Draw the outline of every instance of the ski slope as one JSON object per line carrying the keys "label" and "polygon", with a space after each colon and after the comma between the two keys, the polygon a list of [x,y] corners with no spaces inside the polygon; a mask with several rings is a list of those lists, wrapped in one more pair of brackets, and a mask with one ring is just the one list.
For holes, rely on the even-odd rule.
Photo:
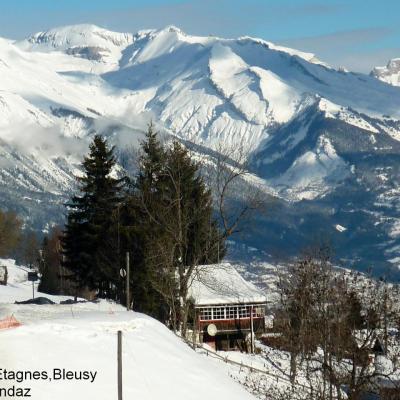
{"label": "ski slope", "polygon": [[[31,388],[32,400],[43,400],[56,399],[65,400],[91,398],[109,400],[117,397],[117,330],[123,331],[123,395],[125,399],[158,400],[201,400],[205,398],[235,400],[250,400],[254,398],[228,376],[228,372],[224,367],[203,356],[196,353],[159,322],[145,315],[133,312],[128,312],[118,305],[105,301],[97,303],[80,303],[72,305],[13,305],[15,299],[31,298],[31,284],[26,282],[26,272],[9,260],[1,260],[0,264],[9,266],[10,285],[6,287],[0,286],[0,318],[13,314],[23,325],[17,328],[6,330],[0,330],[0,358],[2,362],[0,368],[17,371],[45,371],[52,379],[30,380],[18,383],[12,381],[0,380],[0,388],[12,385],[23,388]],[[89,371],[96,375],[94,380],[55,380],[53,374],[53,369],[73,371]],[[45,296],[55,300],[61,300],[57,296]]]}

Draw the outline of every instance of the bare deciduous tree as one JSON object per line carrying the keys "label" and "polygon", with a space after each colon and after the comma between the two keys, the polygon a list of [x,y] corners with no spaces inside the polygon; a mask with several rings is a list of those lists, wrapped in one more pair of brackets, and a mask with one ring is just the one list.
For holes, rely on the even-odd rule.
{"label": "bare deciduous tree", "polygon": [[[359,400],[364,392],[371,390],[379,391],[379,382],[383,380],[389,381],[394,385],[398,384],[393,380],[400,372],[398,360],[400,353],[396,324],[400,313],[394,307],[396,294],[386,284],[346,271],[333,268],[328,248],[320,248],[304,256],[292,267],[281,283],[282,296],[281,325],[283,347],[291,353],[291,384],[296,385],[296,373],[299,365],[305,373],[312,393],[319,399],[342,399],[344,387],[347,392],[347,398],[351,400]],[[377,340],[386,343],[384,353],[386,369],[378,369],[372,362],[373,347]]]}
{"label": "bare deciduous tree", "polygon": [[265,212],[267,205],[271,204],[271,199],[261,185],[250,172],[249,165],[249,155],[243,146],[232,148],[221,143],[216,146],[216,151],[209,157],[203,159],[203,166],[208,182],[208,184],[212,191],[214,200],[214,206],[218,213],[218,217],[223,228],[224,237],[227,238],[236,233],[240,232],[243,227],[250,222],[255,215]]}

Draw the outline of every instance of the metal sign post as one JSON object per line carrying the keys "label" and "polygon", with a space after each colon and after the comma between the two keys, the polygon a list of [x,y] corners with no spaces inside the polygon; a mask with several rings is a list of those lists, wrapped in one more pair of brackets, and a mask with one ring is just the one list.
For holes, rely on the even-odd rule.
{"label": "metal sign post", "polygon": [[35,298],[34,293],[34,282],[38,280],[39,279],[38,274],[37,272],[28,272],[28,281],[30,281],[32,282],[32,286],[33,298],[32,296],[33,300]]}
{"label": "metal sign post", "polygon": [[122,278],[126,278],[126,285],[125,283],[126,289],[126,308],[128,312],[130,309],[130,263],[129,252],[126,252],[126,269],[122,268],[120,270],[120,275]]}
{"label": "metal sign post", "polygon": [[118,381],[118,400],[122,400],[122,331],[118,331],[118,340],[117,357],[117,361]]}

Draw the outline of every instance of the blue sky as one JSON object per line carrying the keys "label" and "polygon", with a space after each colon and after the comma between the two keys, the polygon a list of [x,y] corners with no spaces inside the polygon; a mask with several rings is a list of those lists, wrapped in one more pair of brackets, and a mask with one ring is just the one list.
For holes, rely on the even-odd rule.
{"label": "blue sky", "polygon": [[255,36],[280,44],[315,53],[321,59],[335,66],[344,66],[352,70],[367,72],[374,66],[386,64],[389,58],[400,57],[400,0],[250,0],[246,1],[230,0],[0,0],[1,7],[0,22],[0,36],[18,39],[25,37],[32,33],[63,25],[79,23],[93,23],[112,30],[134,32],[140,29],[151,28],[160,28],[173,24],[190,34],[206,35],[211,34],[224,37],[235,37],[243,35]]}

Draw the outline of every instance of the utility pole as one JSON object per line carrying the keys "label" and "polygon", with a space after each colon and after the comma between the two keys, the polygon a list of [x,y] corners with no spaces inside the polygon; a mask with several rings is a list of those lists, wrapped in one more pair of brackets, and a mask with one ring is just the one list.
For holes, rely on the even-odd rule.
{"label": "utility pole", "polygon": [[122,400],[122,331],[118,330],[118,349],[117,353],[118,373],[118,400]]}
{"label": "utility pole", "polygon": [[130,309],[130,265],[129,252],[126,252],[126,303],[127,311],[131,310]]}

